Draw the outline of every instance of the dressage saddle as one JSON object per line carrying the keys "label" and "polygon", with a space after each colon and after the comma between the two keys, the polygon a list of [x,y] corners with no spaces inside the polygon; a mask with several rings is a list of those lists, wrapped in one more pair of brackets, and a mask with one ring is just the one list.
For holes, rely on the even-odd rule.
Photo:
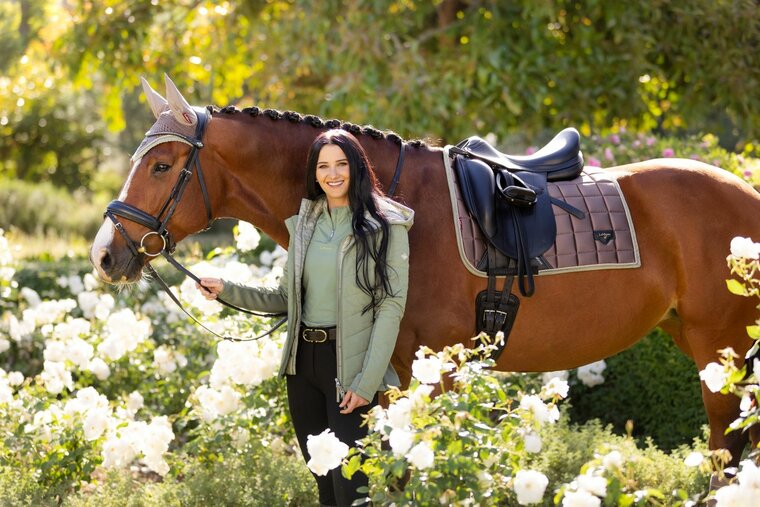
{"label": "dressage saddle", "polygon": [[[500,330],[508,337],[520,301],[510,293],[513,277],[517,276],[520,293],[527,297],[533,295],[535,288],[533,277],[546,264],[540,257],[555,243],[556,225],[552,205],[556,205],[580,219],[584,218],[584,213],[565,202],[550,196],[547,187],[547,181],[575,179],[583,170],[583,158],[580,148],[580,136],[576,129],[569,128],[562,131],[540,150],[530,156],[515,156],[502,153],[480,137],[470,137],[449,149],[464,202],[481,229],[488,243],[486,252],[477,267],[488,274],[488,289],[477,296],[476,332],[486,331],[491,337]],[[495,278],[499,275],[508,275],[500,295],[495,292]]]}
{"label": "dressage saddle", "polygon": [[461,154],[469,158],[480,160],[495,168],[502,168],[512,171],[523,171],[545,173],[548,181],[570,180],[576,177],[581,173],[583,166],[583,158],[580,148],[580,136],[577,130],[573,128],[566,128],[556,135],[552,140],[539,150],[531,155],[523,156],[508,155],[499,151],[483,139],[477,136],[468,137],[453,148],[454,153]]}

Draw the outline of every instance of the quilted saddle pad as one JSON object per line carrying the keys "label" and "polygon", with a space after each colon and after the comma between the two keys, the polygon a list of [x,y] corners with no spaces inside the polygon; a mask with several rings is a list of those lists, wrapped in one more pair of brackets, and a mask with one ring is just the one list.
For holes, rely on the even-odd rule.
{"label": "quilted saddle pad", "polygon": [[[578,219],[557,206],[553,206],[557,230],[556,242],[542,256],[546,268],[539,271],[539,275],[588,270],[632,268],[640,267],[640,256],[633,223],[624,197],[616,180],[600,168],[586,167],[578,178],[567,181],[549,182],[547,186],[551,196],[565,201],[585,213],[585,219]],[[486,277],[487,273],[475,267],[486,251],[486,241],[475,219],[470,215],[462,198],[446,147],[443,154],[459,250],[463,262],[469,271],[479,276]]]}

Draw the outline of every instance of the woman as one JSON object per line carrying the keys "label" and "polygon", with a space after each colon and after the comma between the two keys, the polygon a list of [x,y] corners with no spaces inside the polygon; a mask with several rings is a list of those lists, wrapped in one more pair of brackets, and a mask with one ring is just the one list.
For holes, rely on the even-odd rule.
{"label": "woman", "polygon": [[[408,274],[408,231],[413,221],[413,211],[384,196],[364,150],[355,137],[346,131],[337,129],[322,133],[313,142],[307,158],[306,198],[302,201],[299,213],[285,221],[290,234],[288,265],[278,288],[249,287],[214,278],[203,278],[198,288],[209,300],[219,296],[231,303],[254,310],[274,312],[287,310],[289,324],[280,371],[286,377],[290,413],[304,458],[308,463],[307,436],[318,434],[328,428],[343,442],[350,446],[367,434],[367,426],[361,426],[362,416],[377,404],[377,393],[399,383],[399,378],[390,363],[406,301]],[[367,485],[367,477],[357,472],[350,481],[344,479],[339,468],[323,476],[314,475],[318,485],[320,503],[326,505],[348,505],[365,495],[356,492],[358,487]]]}

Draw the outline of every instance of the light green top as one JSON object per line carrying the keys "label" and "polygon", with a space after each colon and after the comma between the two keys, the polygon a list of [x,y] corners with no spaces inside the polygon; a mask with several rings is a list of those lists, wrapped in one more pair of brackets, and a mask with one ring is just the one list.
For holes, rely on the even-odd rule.
{"label": "light green top", "polygon": [[[363,312],[371,298],[356,285],[356,263],[355,246],[352,235],[346,236],[339,246],[336,270],[337,274],[336,345],[336,399],[340,399],[342,390],[349,390],[368,400],[377,392],[400,384],[398,376],[390,362],[398,336],[407,296],[410,252],[408,230],[413,225],[414,211],[385,197],[379,197],[377,201],[378,209],[382,211],[390,225],[387,258],[388,274],[393,296],[385,297],[375,312]],[[303,283],[305,257],[319,218],[327,209],[325,197],[313,201],[304,199],[297,216],[290,217],[285,222],[289,232],[288,261],[279,285],[275,287],[244,286],[225,279],[221,297],[229,302],[248,309],[270,312],[288,311],[288,327],[279,374],[296,375],[296,360],[299,341],[296,336],[303,317]],[[365,215],[377,234],[379,226],[371,216]],[[370,257],[368,269],[371,274],[375,268]]]}
{"label": "light green top", "polygon": [[302,322],[308,326],[327,327],[336,325],[337,285],[337,265],[340,246],[343,240],[351,231],[351,215],[349,206],[335,208],[320,215],[316,223],[315,231],[307,250],[304,266],[303,279],[304,300]]}

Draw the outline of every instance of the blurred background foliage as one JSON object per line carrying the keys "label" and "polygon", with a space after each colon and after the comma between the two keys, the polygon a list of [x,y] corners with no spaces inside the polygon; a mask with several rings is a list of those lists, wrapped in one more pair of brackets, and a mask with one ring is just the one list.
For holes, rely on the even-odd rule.
{"label": "blurred background foliage", "polygon": [[[527,146],[565,126],[575,126],[588,136],[620,128],[664,134],[714,133],[725,148],[743,152],[760,131],[760,3],[756,0],[692,0],[688,3],[663,0],[612,2],[600,0],[517,0],[509,2],[478,0],[393,0],[361,1],[245,0],[232,2],[135,0],[11,0],[0,3],[0,177],[49,182],[64,189],[113,192],[126,169],[126,157],[152,122],[140,93],[139,78],[143,75],[157,87],[167,72],[193,103],[270,107],[339,118],[396,131],[406,137],[429,137],[442,143],[455,142],[468,135],[493,133],[501,140],[520,135]],[[103,176],[111,170],[121,177]]]}

